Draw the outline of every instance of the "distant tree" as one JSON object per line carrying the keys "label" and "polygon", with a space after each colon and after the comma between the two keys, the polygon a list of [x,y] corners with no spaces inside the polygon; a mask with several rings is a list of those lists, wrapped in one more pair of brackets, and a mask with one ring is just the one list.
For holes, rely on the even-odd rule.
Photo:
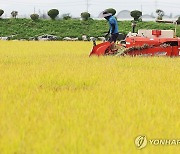
{"label": "distant tree", "polygon": [[176,20],[177,24],[180,24],[180,17],[179,15],[177,22]]}
{"label": "distant tree", "polygon": [[112,14],[113,15],[117,14],[116,13],[116,10],[112,8],[109,8],[105,10],[107,12]]}
{"label": "distant tree", "polygon": [[4,10],[0,9],[0,17],[4,14]]}
{"label": "distant tree", "polygon": [[131,11],[130,15],[132,15],[130,16],[134,18],[134,21],[139,21],[141,16],[142,16],[142,12],[138,10],[133,10],[135,11]]}
{"label": "distant tree", "polygon": [[13,18],[16,18],[18,14],[18,11],[12,11],[11,14]]}
{"label": "distant tree", "polygon": [[165,15],[164,11],[160,9],[157,9],[156,12],[158,15],[157,19],[160,20],[162,20],[164,15]]}
{"label": "distant tree", "polygon": [[81,18],[86,21],[86,20],[90,19],[90,15],[91,17],[90,13],[86,12],[82,12],[81,14]]}
{"label": "distant tree", "polygon": [[37,21],[39,19],[39,15],[37,14],[31,14],[30,16],[33,21]]}
{"label": "distant tree", "polygon": [[66,13],[68,14],[63,14],[62,17],[64,20],[68,20],[72,18],[73,17],[69,14],[71,13]]}
{"label": "distant tree", "polygon": [[54,19],[59,15],[59,11],[56,9],[52,9],[48,11],[48,15],[52,20],[56,20]]}

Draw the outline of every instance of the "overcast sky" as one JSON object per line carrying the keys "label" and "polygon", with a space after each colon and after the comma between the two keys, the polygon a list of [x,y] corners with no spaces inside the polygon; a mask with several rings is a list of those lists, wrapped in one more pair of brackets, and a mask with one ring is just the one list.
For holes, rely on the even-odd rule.
{"label": "overcast sky", "polygon": [[33,13],[35,7],[35,12],[37,13],[42,12],[40,13],[46,12],[50,9],[55,8],[59,9],[61,15],[65,13],[70,13],[75,17],[79,17],[81,12],[86,11],[87,9],[87,1],[89,5],[88,9],[91,14],[95,17],[97,17],[100,12],[107,8],[115,8],[118,12],[122,10],[132,10],[136,9],[144,11],[143,12],[143,14],[151,14],[153,11],[155,15],[155,9],[159,8],[165,11],[166,15],[168,15],[171,13],[174,15],[180,15],[180,0],[170,0],[172,1],[167,0],[0,0],[0,8],[4,10],[6,15],[9,15],[11,11],[16,10],[19,12],[19,15],[24,15],[24,14],[28,15]]}

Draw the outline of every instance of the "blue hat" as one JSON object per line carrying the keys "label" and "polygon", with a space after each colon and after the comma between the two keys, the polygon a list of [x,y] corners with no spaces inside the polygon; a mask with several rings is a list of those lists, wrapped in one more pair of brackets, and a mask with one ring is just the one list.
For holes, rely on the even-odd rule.
{"label": "blue hat", "polygon": [[110,13],[106,11],[103,12],[103,17],[107,17],[112,16],[112,13]]}

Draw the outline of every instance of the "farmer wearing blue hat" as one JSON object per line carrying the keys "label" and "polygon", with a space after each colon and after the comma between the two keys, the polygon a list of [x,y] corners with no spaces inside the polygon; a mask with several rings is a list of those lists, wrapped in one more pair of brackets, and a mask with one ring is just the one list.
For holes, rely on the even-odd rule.
{"label": "farmer wearing blue hat", "polygon": [[115,43],[118,37],[119,33],[118,28],[118,24],[116,18],[110,13],[106,11],[103,12],[103,16],[108,22],[110,27],[108,33],[106,35],[107,37],[110,33],[110,37],[109,40],[110,42],[114,42]]}

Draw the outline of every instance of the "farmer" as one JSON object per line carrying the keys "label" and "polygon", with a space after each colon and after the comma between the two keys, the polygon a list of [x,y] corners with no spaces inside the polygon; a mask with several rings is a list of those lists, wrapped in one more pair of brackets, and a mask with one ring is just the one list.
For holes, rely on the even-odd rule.
{"label": "farmer", "polygon": [[118,24],[116,19],[112,14],[107,12],[108,11],[104,11],[103,13],[103,17],[108,21],[110,27],[108,33],[107,32],[106,37],[110,34],[109,42],[111,42],[115,43],[117,40],[119,34],[118,29]]}

